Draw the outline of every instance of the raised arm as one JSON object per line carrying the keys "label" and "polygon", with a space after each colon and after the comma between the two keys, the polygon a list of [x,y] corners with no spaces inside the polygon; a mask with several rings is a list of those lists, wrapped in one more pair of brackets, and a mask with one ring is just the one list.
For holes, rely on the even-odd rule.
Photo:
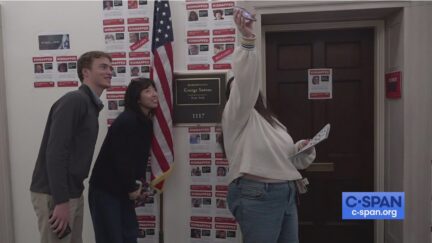
{"label": "raised arm", "polygon": [[251,111],[254,107],[259,93],[260,84],[258,74],[258,60],[255,48],[255,36],[253,33],[252,21],[248,21],[241,16],[241,12],[236,10],[234,16],[234,20],[242,36],[241,39],[241,46],[237,47],[234,53],[233,67],[234,81],[229,88],[231,88],[230,96],[224,110],[224,119],[232,125],[237,124],[236,127],[244,124],[249,117]]}

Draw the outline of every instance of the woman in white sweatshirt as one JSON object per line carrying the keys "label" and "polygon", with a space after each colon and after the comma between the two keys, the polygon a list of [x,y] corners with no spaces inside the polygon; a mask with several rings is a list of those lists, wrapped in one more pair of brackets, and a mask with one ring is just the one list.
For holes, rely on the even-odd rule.
{"label": "woman in white sweatshirt", "polygon": [[283,124],[279,122],[265,106],[259,90],[261,84],[258,73],[258,61],[256,52],[254,47],[255,37],[253,33],[252,22],[243,18],[240,11],[236,11],[233,19],[242,35],[241,46],[237,48],[234,54],[233,71],[235,79],[228,81],[227,89],[229,97],[223,112],[222,121],[224,148],[230,165],[228,177],[230,182],[227,200],[230,209],[240,226],[245,243],[298,243],[298,227],[295,180],[300,180],[301,176],[297,169],[306,169],[315,159],[315,149],[312,148],[293,158],[289,157],[308,143],[308,140],[301,140],[295,144]]}

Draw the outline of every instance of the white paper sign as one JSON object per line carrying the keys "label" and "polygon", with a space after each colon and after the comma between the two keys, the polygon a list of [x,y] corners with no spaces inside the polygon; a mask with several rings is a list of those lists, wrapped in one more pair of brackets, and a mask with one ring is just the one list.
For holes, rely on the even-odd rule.
{"label": "white paper sign", "polygon": [[332,69],[329,69],[321,68],[319,69],[308,69],[308,98],[311,99],[332,99]]}
{"label": "white paper sign", "polygon": [[309,143],[291,157],[294,157],[303,152],[316,145],[324,140],[328,138],[330,130],[330,124],[326,124],[310,141]]}

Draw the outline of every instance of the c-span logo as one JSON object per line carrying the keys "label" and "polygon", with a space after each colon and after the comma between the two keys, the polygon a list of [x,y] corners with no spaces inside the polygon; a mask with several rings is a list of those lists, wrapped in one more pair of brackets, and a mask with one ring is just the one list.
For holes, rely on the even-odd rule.
{"label": "c-span logo", "polygon": [[378,219],[395,220],[399,220],[404,219],[404,192],[342,192],[342,219],[353,220],[351,219],[366,220]]}

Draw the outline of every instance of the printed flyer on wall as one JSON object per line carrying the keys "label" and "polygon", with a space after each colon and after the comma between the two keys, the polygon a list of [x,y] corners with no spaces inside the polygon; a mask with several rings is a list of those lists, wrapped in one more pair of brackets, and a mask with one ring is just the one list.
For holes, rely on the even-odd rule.
{"label": "printed flyer on wall", "polygon": [[40,56],[31,58],[33,62],[34,80],[34,88],[59,87],[77,87],[79,84],[79,79],[77,73],[77,56]]}
{"label": "printed flyer on wall", "polygon": [[151,14],[151,6],[149,6],[149,2],[146,0],[129,0],[125,1],[119,0],[102,0],[102,6],[103,14],[104,18],[114,18],[119,16],[123,16],[127,15],[132,16],[139,16]]}
{"label": "printed flyer on wall", "polygon": [[186,4],[187,22],[187,29],[208,29],[209,27],[209,3],[201,2],[203,3],[196,3]]}
{"label": "printed flyer on wall", "polygon": [[156,220],[156,216],[154,215],[137,215],[138,225],[139,229],[137,242],[140,243],[154,243],[159,242],[158,228],[158,224]]}
{"label": "printed flyer on wall", "polygon": [[240,242],[238,227],[234,218],[230,217],[215,217],[214,223],[215,235],[215,241],[213,242],[218,242],[235,243]]}
{"label": "printed flyer on wall", "polygon": [[222,1],[220,2],[215,2],[211,4],[212,6],[212,13],[213,21],[211,22],[212,26],[213,29],[218,28],[226,28],[233,27],[233,16],[235,3],[233,1],[229,2]]}
{"label": "printed flyer on wall", "polygon": [[225,36],[221,37],[217,36],[218,37],[213,37],[212,42],[213,40],[213,54],[212,59],[214,64],[213,65],[213,69],[231,69],[232,58],[233,56],[235,45],[235,36]]}
{"label": "printed flyer on wall", "polygon": [[213,218],[208,216],[191,216],[189,226],[190,224],[190,242],[193,243],[209,243],[213,242],[214,232],[212,234],[213,228]]}
{"label": "printed flyer on wall", "polygon": [[150,76],[151,62],[151,27],[153,3],[146,1],[130,0],[126,1],[118,0],[104,0],[100,2],[102,6],[101,10],[103,14],[102,27],[105,43],[105,50],[111,55],[113,68],[111,84],[113,86],[107,90],[107,106],[108,104],[107,114],[108,124],[111,124],[124,108],[124,103],[123,98],[127,87],[133,78]]}
{"label": "printed flyer on wall", "polygon": [[229,167],[229,163],[224,154],[220,142],[222,131],[221,126],[195,126],[188,128],[188,133],[187,138],[189,146],[190,188],[191,218],[191,242],[238,242],[239,231],[236,223],[228,208],[226,199],[228,191],[228,186],[227,176]]}
{"label": "printed flyer on wall", "polygon": [[112,52],[114,53],[110,53],[110,54],[112,58],[112,68],[113,66],[111,84],[111,89],[108,90],[108,92],[114,92],[112,91],[120,92],[124,92],[127,90],[125,89],[118,89],[119,86],[126,86],[128,85],[130,81],[129,76],[127,70],[127,65],[126,52]]}
{"label": "printed flyer on wall", "polygon": [[212,204],[213,194],[212,190],[213,186],[211,185],[191,185],[190,187],[191,205],[191,211],[192,215],[211,215],[211,214],[213,210],[213,202]]}
{"label": "printed flyer on wall", "polygon": [[232,217],[232,216],[228,208],[227,202],[226,199],[228,192],[228,186],[225,184],[221,185],[216,185],[215,188],[215,211],[215,215],[221,216]]}
{"label": "printed flyer on wall", "polygon": [[332,99],[332,69],[327,69],[321,68],[319,69],[308,69],[308,94],[309,99]]}
{"label": "printed flyer on wall", "polygon": [[[149,186],[150,180],[150,174],[151,168],[149,162],[146,172],[146,180],[143,184],[143,193],[147,196],[142,200],[136,201],[135,206],[136,206],[135,210],[136,212],[139,225],[138,243],[154,243],[159,242],[159,236],[158,232],[160,223],[159,222],[159,215],[160,195],[155,193],[157,192]],[[150,162],[150,157],[148,161]]]}
{"label": "printed flyer on wall", "polygon": [[209,47],[210,43],[210,38],[206,37],[202,37],[200,38],[188,38],[187,41],[188,47],[187,60],[187,64],[188,70],[206,70],[210,69],[210,65],[211,61],[210,56],[210,51]]}
{"label": "printed flyer on wall", "polygon": [[108,118],[107,124],[110,125],[124,109],[124,99],[125,93],[123,92],[118,92],[115,91],[111,92],[107,92],[106,95],[106,99],[108,103],[107,120]]}
{"label": "printed flyer on wall", "polygon": [[211,169],[212,157],[210,152],[204,152],[200,153],[189,153],[189,158],[191,181],[192,183],[197,182],[204,182],[202,181],[208,182],[210,181],[211,173]]}
{"label": "printed flyer on wall", "polygon": [[105,49],[111,51],[124,51],[125,49],[126,44],[125,33],[126,28],[124,27],[125,22],[124,18],[119,18],[117,19],[109,19],[103,20],[103,28],[105,44]]}
{"label": "printed flyer on wall", "polygon": [[233,15],[235,3],[232,1],[227,2],[223,1],[210,3],[203,1],[195,1],[190,3],[186,3],[186,12],[188,21],[186,26],[188,51],[186,68],[189,70],[231,69],[232,58],[232,54],[234,50],[235,42],[235,26],[233,22]]}
{"label": "printed flyer on wall", "polygon": [[240,242],[240,237],[238,227],[235,221],[232,217],[219,217],[197,216],[191,216],[189,224],[190,228],[190,243],[210,243],[217,242],[236,243]]}
{"label": "printed flyer on wall", "polygon": [[78,85],[78,80],[79,80],[77,72],[77,56],[57,56],[56,59],[58,76],[57,79],[57,86],[60,87],[77,87]]}
{"label": "printed flyer on wall", "polygon": [[210,152],[213,148],[213,144],[211,138],[211,127],[190,127],[188,128],[189,134],[188,132],[189,136],[188,142],[190,146],[190,151],[193,152]]}

